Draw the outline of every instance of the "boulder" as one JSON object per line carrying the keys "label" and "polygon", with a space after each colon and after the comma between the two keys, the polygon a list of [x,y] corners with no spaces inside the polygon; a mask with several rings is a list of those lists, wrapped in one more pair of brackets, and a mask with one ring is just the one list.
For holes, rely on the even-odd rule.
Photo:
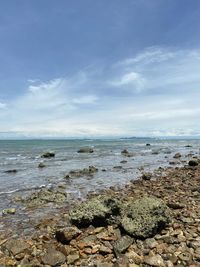
{"label": "boulder", "polygon": [[9,173],[13,174],[17,173],[17,170],[16,169],[12,169],[10,170],[6,170],[5,173]]}
{"label": "boulder", "polygon": [[40,156],[43,158],[50,158],[55,157],[55,153],[51,151],[49,151],[44,153]]}
{"label": "boulder", "polygon": [[64,203],[62,202],[66,201],[67,197],[66,193],[63,192],[59,192],[55,190],[52,190],[45,188],[42,189],[33,193],[22,201],[29,207],[31,207],[40,206],[50,202],[60,203]]}
{"label": "boulder", "polygon": [[194,166],[198,166],[198,161],[194,159],[195,160],[190,160],[188,163],[188,165],[193,167]]}
{"label": "boulder", "polygon": [[81,148],[76,152],[81,153],[93,153],[94,152],[93,148],[89,147],[85,147]]}
{"label": "boulder", "polygon": [[80,226],[88,226],[91,224],[99,226],[107,224],[112,219],[112,215],[119,215],[120,207],[120,203],[118,200],[108,196],[98,196],[90,199],[78,205],[73,209],[70,212],[70,218],[73,224]]}
{"label": "boulder", "polygon": [[91,176],[95,174],[95,173],[99,171],[98,170],[97,168],[93,166],[88,166],[90,167],[79,170],[72,170],[64,177],[67,179],[71,177],[78,177],[87,176]]}
{"label": "boulder", "polygon": [[143,198],[127,203],[122,214],[120,222],[122,227],[128,234],[137,238],[143,239],[154,236],[158,232],[162,229],[169,223],[170,219],[169,211],[167,207],[164,202],[156,198],[150,197],[143,197]]}

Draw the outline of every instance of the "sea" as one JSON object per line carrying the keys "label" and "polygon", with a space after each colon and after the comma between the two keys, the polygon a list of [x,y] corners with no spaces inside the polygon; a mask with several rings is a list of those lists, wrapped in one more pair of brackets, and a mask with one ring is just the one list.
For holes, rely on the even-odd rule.
{"label": "sea", "polygon": [[[15,194],[20,193],[25,195],[34,190],[44,187],[50,187],[55,186],[59,183],[66,182],[66,193],[76,198],[81,198],[87,195],[88,192],[97,192],[111,186],[122,186],[133,179],[137,179],[145,171],[152,171],[156,168],[170,166],[169,162],[174,160],[173,157],[175,153],[180,152],[182,156],[181,159],[181,165],[185,164],[193,156],[199,156],[200,139],[189,139],[139,138],[126,138],[122,139],[101,139],[96,140],[92,139],[76,140],[0,140],[0,211],[12,205],[10,201]],[[92,177],[82,177],[66,180],[64,177],[72,170],[87,168],[94,165],[99,171]],[[47,151],[55,151],[55,157],[50,159],[44,159],[40,156]],[[81,147],[92,147],[95,153],[76,153]],[[124,157],[120,152],[126,148],[134,156],[130,157]],[[45,162],[46,168],[38,168],[39,162]],[[16,173],[8,172],[9,170],[16,170]],[[120,162],[127,159],[127,163]]]}

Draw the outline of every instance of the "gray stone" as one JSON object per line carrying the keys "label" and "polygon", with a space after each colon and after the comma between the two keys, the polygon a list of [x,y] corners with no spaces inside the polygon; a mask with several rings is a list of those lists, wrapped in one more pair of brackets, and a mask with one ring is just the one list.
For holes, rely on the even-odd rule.
{"label": "gray stone", "polygon": [[14,240],[9,240],[4,244],[6,245],[4,245],[7,250],[11,252],[14,256],[23,252],[28,249],[29,249],[30,245],[23,240],[19,240],[13,239]]}
{"label": "gray stone", "polygon": [[77,236],[81,234],[81,231],[76,227],[66,227],[66,228],[59,230],[56,231],[55,235],[57,240],[62,243],[65,244],[69,243],[72,239],[76,238]]}
{"label": "gray stone", "polygon": [[107,196],[97,196],[99,197],[94,197],[87,201],[83,202],[70,211],[70,218],[73,224],[80,226],[87,226],[91,224],[99,226],[107,224],[112,215],[118,215],[120,210],[120,205],[121,203],[117,200]]}
{"label": "gray stone", "polygon": [[50,158],[55,157],[55,153],[51,151],[49,151],[44,153],[40,156],[43,158]]}
{"label": "gray stone", "polygon": [[114,247],[115,254],[118,256],[120,254],[126,251],[133,242],[133,238],[130,238],[132,237],[126,235],[126,236],[121,237],[120,239],[115,242]]}
{"label": "gray stone", "polygon": [[65,255],[59,251],[56,250],[51,248],[52,249],[48,249],[45,255],[41,257],[41,259],[42,263],[46,265],[55,266],[60,265],[64,263],[66,259]]}
{"label": "gray stone", "polygon": [[89,147],[85,147],[81,148],[76,152],[81,153],[93,153],[94,152],[93,148]]}
{"label": "gray stone", "polygon": [[133,202],[133,201],[129,202],[124,209],[123,214],[121,217],[121,225],[127,233],[135,237],[140,238],[146,238],[154,236],[156,233],[162,229],[169,223],[170,219],[169,211],[167,207],[164,202],[158,199],[150,197],[144,197]]}

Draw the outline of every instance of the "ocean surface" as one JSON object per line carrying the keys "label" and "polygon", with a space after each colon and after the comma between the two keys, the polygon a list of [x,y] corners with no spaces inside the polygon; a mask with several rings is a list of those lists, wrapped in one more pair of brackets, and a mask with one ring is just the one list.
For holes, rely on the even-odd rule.
{"label": "ocean surface", "polygon": [[[82,197],[90,191],[96,191],[111,186],[122,185],[126,183],[130,180],[135,179],[141,175],[141,166],[146,171],[150,171],[161,166],[169,166],[169,161],[173,160],[174,153],[180,152],[182,155],[181,159],[186,161],[191,157],[187,154],[199,155],[200,140],[186,139],[177,139],[173,140],[165,139],[151,139],[133,138],[135,139],[101,140],[19,140],[0,141],[0,210],[10,205],[9,202],[14,195],[19,192],[26,194],[32,190],[45,186],[52,186],[64,181],[66,184],[66,192],[78,198]],[[70,170],[79,169],[91,166],[92,165],[96,167],[100,170],[95,174],[93,178],[83,177],[70,179],[67,183],[64,177]],[[94,153],[88,154],[76,153],[80,148],[88,146],[94,148]],[[54,151],[56,155],[54,159],[42,159],[41,154],[47,151]],[[124,157],[121,153],[122,149],[127,149],[131,153],[133,153],[133,157]],[[37,167],[40,162],[44,162],[47,166],[41,169]],[[6,173],[6,171],[16,169],[17,173]],[[127,160],[127,164],[121,164],[121,160]],[[122,165],[122,169],[112,167]],[[152,145],[146,147],[147,143]]]}

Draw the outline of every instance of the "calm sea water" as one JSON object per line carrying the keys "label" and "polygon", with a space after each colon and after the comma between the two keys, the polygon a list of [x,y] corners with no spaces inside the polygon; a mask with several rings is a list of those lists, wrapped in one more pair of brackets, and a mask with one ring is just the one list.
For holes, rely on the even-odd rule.
{"label": "calm sea water", "polygon": [[[182,159],[188,160],[188,153],[192,152],[196,155],[199,155],[200,140],[170,140],[148,139],[129,139],[124,140],[46,140],[0,141],[0,210],[8,205],[9,196],[13,196],[14,192],[27,192],[34,188],[53,185],[63,181],[64,176],[71,170],[76,169],[81,169],[93,165],[99,169],[92,179],[87,177],[75,178],[69,181],[66,186],[66,190],[69,194],[73,194],[78,197],[83,195],[90,191],[95,191],[113,185],[120,185],[124,184],[128,181],[137,177],[141,174],[138,168],[143,166],[146,171],[151,170],[160,166],[168,166],[170,161],[175,153],[179,152],[183,154]],[[90,154],[83,154],[77,153],[78,148],[89,146],[94,148],[94,153]],[[54,151],[56,154],[55,158],[45,160],[41,158],[41,154],[46,151]],[[135,155],[130,158],[126,158],[120,154],[123,149],[126,149]],[[41,169],[37,168],[40,162],[44,162],[48,167]],[[12,174],[4,171],[16,169],[18,173]],[[117,165],[122,165],[123,169],[118,169],[112,168]],[[126,164],[121,164],[120,161],[124,159],[128,161]],[[152,146],[145,146],[148,142]],[[184,147],[189,144],[193,147]],[[159,152],[156,156],[154,152]],[[106,168],[106,172],[101,170]]]}

